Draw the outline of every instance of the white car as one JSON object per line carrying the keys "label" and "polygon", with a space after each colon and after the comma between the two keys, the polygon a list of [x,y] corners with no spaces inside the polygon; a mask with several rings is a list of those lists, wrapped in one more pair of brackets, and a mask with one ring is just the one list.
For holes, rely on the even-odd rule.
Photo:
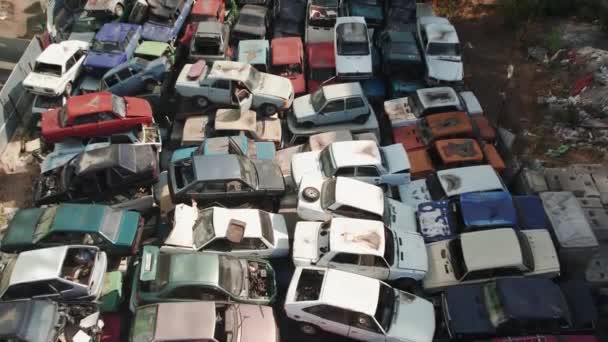
{"label": "white car", "polygon": [[93,12],[100,11],[113,13],[117,17],[122,17],[125,7],[124,0],[88,0],[85,5],[84,10],[88,12]]}
{"label": "white car", "polygon": [[345,80],[362,80],[371,78],[373,73],[371,45],[366,20],[362,17],[336,17],[334,41],[335,61],[337,79]]}
{"label": "white car", "polygon": [[363,341],[381,341],[432,342],[435,330],[435,315],[432,303],[415,295],[395,289],[380,280],[338,270],[315,267],[297,267],[292,278],[287,293],[284,306],[287,317],[298,322],[302,332],[308,335],[315,335],[321,330]]}
{"label": "white car", "polygon": [[446,18],[431,16],[418,18],[417,26],[418,38],[422,46],[422,53],[425,59],[427,67],[427,73],[426,77],[428,85],[436,85],[443,83],[462,82],[463,78],[463,64],[461,54],[459,39],[455,28]]}
{"label": "white car", "polygon": [[556,250],[549,233],[546,229],[536,229],[516,231],[512,228],[498,228],[487,230],[463,233],[458,238],[430,243],[426,245],[429,262],[429,270],[423,281],[424,290],[428,292],[435,292],[443,290],[450,286],[482,282],[502,277],[525,276],[539,276],[551,278],[560,275],[560,266]]}
{"label": "white car", "polygon": [[298,184],[304,176],[310,176],[325,178],[336,176],[350,177],[373,184],[403,185],[410,182],[410,168],[409,157],[402,144],[394,144],[386,146],[378,146],[378,142],[371,140],[360,140],[358,141],[347,141],[333,142],[320,151],[313,151],[293,154],[291,165],[291,173],[294,182]]}
{"label": "white car", "polygon": [[297,266],[316,266],[333,268],[370,277],[381,280],[397,280],[399,288],[409,288],[424,277],[428,269],[428,261],[424,241],[421,235],[416,232],[409,232],[396,227],[392,229],[386,228],[383,222],[375,220],[344,218],[334,218],[327,222],[313,222],[301,221],[296,224],[293,247],[293,263]]}
{"label": "white car", "polygon": [[324,180],[316,177],[305,177],[301,182],[298,192],[297,214],[302,220],[313,221],[327,221],[334,217],[345,217],[378,220],[383,221],[388,228],[417,232],[417,224],[415,214],[415,209],[396,200],[386,197],[380,187],[346,177],[336,177]]}
{"label": "white car", "polygon": [[190,206],[183,204],[178,204],[175,209],[173,230],[164,242],[165,246],[182,248],[200,251],[233,255],[241,257],[286,257],[289,253],[289,247],[286,223],[283,215],[270,213],[255,209],[228,209],[221,207],[211,207],[199,211],[196,206]]}
{"label": "white car", "polygon": [[180,72],[175,85],[175,90],[179,95],[192,101],[193,105],[199,108],[205,108],[212,103],[220,105],[240,105],[242,110],[247,110],[250,102],[251,108],[260,110],[263,115],[270,116],[278,112],[289,109],[294,99],[294,91],[291,82],[288,78],[260,72],[247,63],[228,61],[215,61],[210,68],[202,60],[194,64],[186,64]]}
{"label": "white car", "polygon": [[23,81],[24,88],[32,93],[52,97],[57,97],[64,95],[69,96],[72,90],[73,83],[80,74],[82,64],[86,56],[85,51],[89,48],[89,43],[78,41],[62,41],[64,42],[49,45],[36,59],[33,69]]}

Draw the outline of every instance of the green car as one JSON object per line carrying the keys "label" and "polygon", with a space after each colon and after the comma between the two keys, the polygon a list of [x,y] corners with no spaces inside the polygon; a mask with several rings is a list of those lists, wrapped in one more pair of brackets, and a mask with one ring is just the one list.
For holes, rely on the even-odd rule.
{"label": "green car", "polygon": [[156,59],[162,56],[166,56],[169,62],[173,65],[175,61],[175,52],[174,48],[170,45],[166,43],[162,42],[148,41],[143,41],[137,48],[134,53],[134,57],[139,57],[151,61]]}
{"label": "green car", "polygon": [[105,205],[85,204],[64,204],[43,208],[31,208],[19,210],[10,222],[0,243],[0,251],[10,253],[18,253],[22,251],[45,247],[73,244],[95,245],[110,255],[125,256],[136,254],[138,250],[143,224],[143,220],[138,212],[121,209],[115,209]]}
{"label": "green car", "polygon": [[119,271],[113,271],[109,272],[105,272],[104,281],[100,297],[100,301],[99,308],[102,313],[113,312],[119,311],[122,302],[123,296],[123,274]]}
{"label": "green car", "polygon": [[157,247],[148,245],[143,248],[141,261],[136,267],[133,279],[130,308],[134,312],[139,305],[161,302],[190,301],[233,301],[252,304],[267,304],[273,301],[276,294],[276,285],[274,271],[268,261],[255,258],[239,258],[232,256],[171,249],[161,250]]}

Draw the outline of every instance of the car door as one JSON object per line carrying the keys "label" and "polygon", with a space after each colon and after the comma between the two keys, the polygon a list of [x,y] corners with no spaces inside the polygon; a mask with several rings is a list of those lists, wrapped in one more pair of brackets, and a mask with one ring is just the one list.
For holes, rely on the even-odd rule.
{"label": "car door", "polygon": [[[333,268],[344,271],[359,274],[366,275],[364,270],[360,269],[359,264],[359,255],[351,253],[336,253],[329,261],[327,264],[328,268]],[[364,273],[360,273],[361,270]]]}
{"label": "car door", "polygon": [[68,135],[75,136],[79,136],[83,137],[99,135],[98,128],[97,117],[97,113],[93,113],[91,114],[81,115],[75,118],[74,119],[71,126],[71,131]]}
{"label": "car door", "polygon": [[97,135],[109,135],[115,132],[120,130],[124,130],[124,121],[119,118],[112,112],[101,112],[97,114],[97,120],[98,124],[97,131]]}
{"label": "car door", "polygon": [[370,113],[369,110],[365,104],[364,100],[359,96],[354,96],[346,99],[345,108],[345,117],[348,120],[353,120],[361,117],[366,115]]}
{"label": "car door", "polygon": [[324,107],[321,111],[316,117],[315,123],[318,125],[324,125],[336,123],[346,121],[344,112],[345,108],[345,104],[343,99],[338,99],[336,100],[328,101]]}
{"label": "car door", "polygon": [[363,313],[353,312],[351,315],[351,326],[349,332],[348,337],[358,340],[376,342],[385,341],[385,336],[377,323],[373,317]]}
{"label": "car door", "polygon": [[334,333],[343,336],[348,336],[350,320],[349,313],[347,310],[329,305],[320,304],[307,307],[303,309],[304,321],[309,322],[326,331]]}
{"label": "car door", "polygon": [[209,87],[209,101],[220,104],[227,104],[225,105],[231,104],[231,85],[229,80],[220,79],[216,79]]}

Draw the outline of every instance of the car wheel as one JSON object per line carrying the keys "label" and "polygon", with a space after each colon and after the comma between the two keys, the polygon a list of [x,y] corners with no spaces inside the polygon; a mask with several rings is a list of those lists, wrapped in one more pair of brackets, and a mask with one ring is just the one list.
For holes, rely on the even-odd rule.
{"label": "car wheel", "polygon": [[305,334],[310,336],[315,335],[318,333],[318,329],[316,326],[306,323],[302,323],[301,322],[300,327],[301,332]]}
{"label": "car wheel", "polygon": [[193,98],[194,104],[196,106],[200,108],[206,108],[209,104],[209,102],[207,98],[203,96],[201,96]]}
{"label": "car wheel", "polygon": [[302,197],[307,201],[312,202],[316,201],[320,198],[320,194],[319,190],[313,187],[307,187],[302,190]]}
{"label": "car wheel", "polygon": [[366,122],[368,118],[369,114],[365,114],[367,115],[362,115],[355,117],[354,122],[362,124]]}
{"label": "car wheel", "polygon": [[115,7],[114,12],[117,17],[121,18],[123,16],[124,10],[124,6],[121,4],[117,4]]}
{"label": "car wheel", "polygon": [[71,97],[69,96],[71,95],[73,86],[72,87],[72,82],[69,82],[66,84],[65,91],[64,90],[66,98],[67,97]]}
{"label": "car wheel", "polygon": [[277,107],[275,105],[269,104],[265,104],[261,107],[261,111],[264,116],[268,117],[273,115],[277,113],[278,111]]}

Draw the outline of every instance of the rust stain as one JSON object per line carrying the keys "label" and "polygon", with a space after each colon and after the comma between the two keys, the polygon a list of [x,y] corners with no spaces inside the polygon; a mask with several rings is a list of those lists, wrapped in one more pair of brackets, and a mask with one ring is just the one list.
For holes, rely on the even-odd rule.
{"label": "rust stain", "polygon": [[342,233],[341,235],[345,242],[350,242],[360,244],[369,248],[376,250],[380,247],[381,242],[381,238],[379,234],[375,232],[367,232],[369,233],[355,235],[350,233]]}

